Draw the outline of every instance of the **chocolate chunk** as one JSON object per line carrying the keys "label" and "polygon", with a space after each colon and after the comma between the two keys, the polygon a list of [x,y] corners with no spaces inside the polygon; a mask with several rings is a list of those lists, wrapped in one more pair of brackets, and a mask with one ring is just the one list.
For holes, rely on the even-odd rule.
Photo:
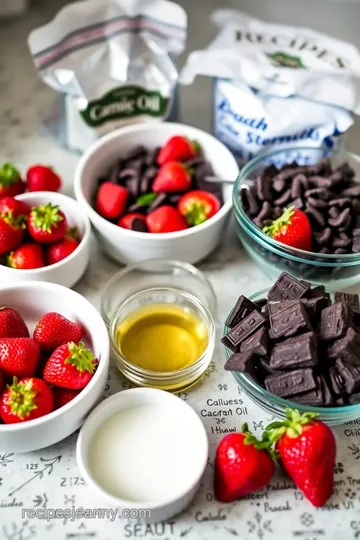
{"label": "chocolate chunk", "polygon": [[360,302],[359,295],[354,293],[335,292],[335,303],[343,302],[344,303],[353,311],[357,313],[360,313]]}
{"label": "chocolate chunk", "polygon": [[329,214],[331,218],[337,218],[341,212],[340,211],[336,206],[334,206],[329,209]]}
{"label": "chocolate chunk", "polygon": [[238,299],[234,308],[226,320],[225,325],[230,328],[233,328],[248,315],[253,311],[259,309],[257,305],[252,302],[247,298],[245,296],[241,295]]}
{"label": "chocolate chunk", "polygon": [[240,352],[248,351],[252,351],[253,353],[261,356],[265,356],[267,354],[269,345],[269,338],[268,331],[264,326],[256,332],[251,336],[242,342],[240,348]]}
{"label": "chocolate chunk", "polygon": [[292,306],[298,300],[286,300],[284,301],[269,301],[268,303],[268,307],[269,315],[272,315],[284,310]]}
{"label": "chocolate chunk", "polygon": [[315,197],[322,200],[327,201],[331,198],[331,192],[325,188],[315,188],[306,191],[305,194],[306,197]]}
{"label": "chocolate chunk", "polygon": [[125,183],[126,187],[129,191],[132,197],[136,199],[140,193],[140,176],[134,176],[126,178]]}
{"label": "chocolate chunk", "polygon": [[356,199],[353,199],[351,205],[353,213],[358,214],[360,214],[360,201]]}
{"label": "chocolate chunk", "polygon": [[323,375],[319,375],[320,378],[322,390],[324,403],[324,406],[331,406],[333,403],[333,397],[330,390],[325,378]]}
{"label": "chocolate chunk", "polygon": [[267,305],[267,299],[265,298],[261,298],[261,299],[254,301],[254,304],[259,308],[261,308]]}
{"label": "chocolate chunk", "polygon": [[271,179],[270,179],[263,175],[259,175],[256,180],[257,192],[258,198],[262,201],[271,201],[272,199],[271,184]]}
{"label": "chocolate chunk", "polygon": [[320,340],[331,340],[339,338],[344,335],[348,326],[349,322],[349,313],[348,309],[346,305],[342,303],[338,303],[329,306],[321,311],[321,315],[319,329]]}
{"label": "chocolate chunk", "polygon": [[290,202],[289,206],[299,209],[303,209],[304,207],[304,203],[302,199],[300,198],[298,198]]}
{"label": "chocolate chunk", "polygon": [[158,170],[156,167],[149,167],[143,174],[141,178],[140,185],[141,194],[142,193],[147,193],[152,189],[150,189],[155,178],[157,176]]}
{"label": "chocolate chunk", "polygon": [[309,332],[298,336],[292,337],[274,345],[270,357],[270,367],[277,370],[285,370],[297,368],[314,367],[317,363],[317,342],[315,332]]}
{"label": "chocolate chunk", "polygon": [[348,224],[350,219],[351,221],[350,208],[346,208],[335,218],[330,218],[329,217],[328,222],[330,226],[335,228],[344,227],[347,222]]}
{"label": "chocolate chunk", "polygon": [[312,197],[308,197],[307,201],[309,205],[316,208],[320,210],[320,211],[324,209],[328,206],[327,202],[323,201],[324,200],[314,198]]}
{"label": "chocolate chunk", "polygon": [[360,392],[356,393],[355,393],[350,396],[349,397],[349,404],[352,405],[359,404],[360,402]]}
{"label": "chocolate chunk", "polygon": [[246,372],[250,369],[254,359],[254,355],[252,351],[248,351],[240,353],[233,353],[226,362],[224,367],[226,371]]}
{"label": "chocolate chunk", "polygon": [[[344,248],[338,248],[334,250],[334,254],[342,254],[340,255],[346,254],[348,253],[346,249]],[[341,270],[338,268],[336,269],[334,270]]]}
{"label": "chocolate chunk", "polygon": [[299,404],[317,407],[325,406],[323,391],[320,377],[316,375],[315,379],[316,383],[316,388],[307,392],[303,393],[299,395],[292,396],[291,400]]}
{"label": "chocolate chunk", "polygon": [[259,357],[259,362],[262,368],[265,372],[266,374],[270,375],[274,375],[280,372],[272,368],[271,367],[269,361],[267,357]]}
{"label": "chocolate chunk", "polygon": [[346,403],[346,399],[343,395],[342,397],[337,397],[335,400],[334,404],[336,407],[341,406],[342,406],[346,405],[347,401]]}
{"label": "chocolate chunk", "polygon": [[330,250],[326,247],[325,246],[323,247],[319,250],[319,253],[324,254],[330,254]]}
{"label": "chocolate chunk", "polygon": [[279,194],[285,188],[286,184],[286,180],[283,178],[279,178],[275,180],[274,179],[273,186],[274,191],[278,192]]}
{"label": "chocolate chunk", "polygon": [[318,188],[329,188],[332,184],[332,182],[330,178],[325,178],[321,176],[312,176],[308,178],[309,185],[310,184]]}
{"label": "chocolate chunk", "polygon": [[351,244],[351,240],[347,234],[342,232],[337,236],[334,236],[332,239],[332,246],[335,248],[341,247],[344,248],[350,245]]}
{"label": "chocolate chunk", "polygon": [[255,310],[248,315],[240,322],[227,333],[222,339],[223,344],[232,350],[236,350],[244,340],[257,331],[260,327],[264,325],[266,321],[266,319],[259,311]]}
{"label": "chocolate chunk", "polygon": [[298,300],[285,309],[275,314],[271,315],[270,314],[271,335],[276,338],[290,336],[300,331],[307,329],[311,331],[312,327],[304,305]]}
{"label": "chocolate chunk", "polygon": [[269,301],[274,301],[296,299],[300,298],[306,295],[306,294],[310,288],[310,284],[306,285],[287,273],[283,272],[279,277],[273,286],[270,290],[268,296]]}
{"label": "chocolate chunk", "polygon": [[301,301],[304,305],[306,309],[311,323],[316,326],[320,316],[321,311],[326,308],[329,304],[329,299],[325,296],[314,297],[316,298],[305,299],[301,299]]}
{"label": "chocolate chunk", "polygon": [[[348,363],[356,366],[360,366],[360,337],[357,333],[352,327],[347,328],[345,336],[335,341],[333,345],[328,349],[327,353],[329,358],[338,358]],[[340,306],[345,304],[334,304]]]}
{"label": "chocolate chunk", "polygon": [[285,191],[280,197],[273,201],[274,205],[279,206],[284,206],[291,198],[291,189],[289,189]]}
{"label": "chocolate chunk", "polygon": [[131,222],[131,230],[139,232],[148,232],[148,229],[145,221],[139,218],[134,218]]}
{"label": "chocolate chunk", "polygon": [[259,206],[251,190],[247,187],[241,187],[240,193],[241,195],[242,204],[243,204],[245,210],[246,210],[250,217],[255,216],[259,213]]}
{"label": "chocolate chunk", "polygon": [[167,199],[167,194],[163,192],[159,193],[158,193],[156,197],[152,203],[150,205],[147,210],[147,213],[150,213],[161,206],[164,205]]}
{"label": "chocolate chunk", "polygon": [[321,227],[325,226],[325,218],[318,209],[308,204],[307,205],[305,212],[312,220],[314,223],[320,225]]}
{"label": "chocolate chunk", "polygon": [[327,245],[329,243],[331,236],[331,230],[330,228],[326,228],[321,231],[321,232],[313,234],[316,240],[317,243],[321,246]]}
{"label": "chocolate chunk", "polygon": [[346,390],[345,381],[341,374],[336,367],[330,367],[329,370],[329,383],[330,387],[334,394],[338,395],[336,396],[341,396],[341,395],[346,393]]}
{"label": "chocolate chunk", "polygon": [[360,184],[358,184],[345,189],[342,193],[342,195],[345,197],[360,197]]}
{"label": "chocolate chunk", "polygon": [[134,147],[131,151],[129,151],[125,159],[124,160],[125,163],[127,163],[134,160],[141,161],[136,158],[143,158],[147,155],[148,151],[143,145],[139,145]]}
{"label": "chocolate chunk", "polygon": [[337,358],[336,362],[336,366],[342,377],[343,378],[346,390],[347,393],[351,394],[360,387],[360,366],[355,366],[341,360]]}
{"label": "chocolate chunk", "polygon": [[301,198],[303,190],[303,178],[307,178],[302,174],[298,174],[300,175],[295,176],[292,182],[291,191],[291,198],[294,199]]}
{"label": "chocolate chunk", "polygon": [[153,150],[148,152],[144,159],[145,164],[148,166],[154,165],[155,167],[157,164],[157,158],[161,149],[161,147],[157,147]]}
{"label": "chocolate chunk", "polygon": [[260,228],[262,228],[264,220],[266,220],[272,217],[273,213],[273,209],[269,202],[265,201],[264,202],[261,209],[259,215],[254,219],[254,223]]}
{"label": "chocolate chunk", "polygon": [[288,397],[315,389],[316,387],[316,382],[312,370],[308,368],[281,373],[269,376],[265,380],[265,386],[268,391],[280,397]]}
{"label": "chocolate chunk", "polygon": [[327,292],[326,294],[325,287],[322,285],[310,289],[310,290],[307,297],[312,298],[325,297],[329,302],[330,300],[330,296]]}
{"label": "chocolate chunk", "polygon": [[357,236],[353,238],[352,248],[352,252],[356,253],[360,252],[360,237],[358,236]]}
{"label": "chocolate chunk", "polygon": [[351,199],[347,197],[343,197],[341,198],[336,198],[330,201],[329,202],[329,206],[336,206],[340,208],[349,207],[351,204]]}

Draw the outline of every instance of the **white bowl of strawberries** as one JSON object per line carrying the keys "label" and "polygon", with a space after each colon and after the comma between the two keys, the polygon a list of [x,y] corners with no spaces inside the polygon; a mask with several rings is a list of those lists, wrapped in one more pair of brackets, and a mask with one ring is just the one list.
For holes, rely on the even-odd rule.
{"label": "white bowl of strawberries", "polygon": [[45,281],[71,287],[82,277],[89,263],[90,251],[90,222],[76,201],[60,193],[43,191],[19,194],[15,197],[8,196],[0,199],[0,285],[8,285],[25,281]]}
{"label": "white bowl of strawberries", "polygon": [[42,282],[33,282],[0,289],[0,335],[0,451],[27,452],[49,446],[65,438],[81,426],[86,416],[101,398],[107,381],[109,364],[109,339],[106,326],[96,309],[84,298],[70,289],[54,284]]}
{"label": "white bowl of strawberries", "polygon": [[80,160],[75,174],[74,191],[79,204],[90,219],[102,247],[109,256],[125,264],[151,259],[179,259],[186,262],[195,263],[205,258],[221,241],[231,209],[231,184],[213,181],[217,179],[234,182],[238,174],[238,165],[231,153],[219,140],[203,131],[190,126],[174,123],[147,123],[124,127],[106,135],[90,147]]}

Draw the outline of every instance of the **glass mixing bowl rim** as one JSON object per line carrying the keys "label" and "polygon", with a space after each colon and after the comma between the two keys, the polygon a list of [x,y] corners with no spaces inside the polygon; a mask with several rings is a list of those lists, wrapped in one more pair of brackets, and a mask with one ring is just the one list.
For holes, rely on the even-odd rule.
{"label": "glass mixing bowl rim", "polygon": [[[327,157],[331,155],[348,156],[356,161],[360,162],[360,155],[351,152],[323,147],[299,147],[290,146],[280,149],[269,151],[264,151],[244,165],[240,170],[239,174],[234,183],[232,197],[236,219],[238,215],[242,223],[253,233],[252,238],[257,240],[261,239],[266,246],[271,246],[273,252],[292,259],[298,262],[312,263],[307,259],[303,258],[304,255],[310,257],[316,257],[323,260],[324,263],[333,261],[333,264],[339,264],[338,260],[344,258],[344,262],[360,262],[360,253],[342,254],[323,254],[289,247],[282,243],[273,239],[264,233],[251,220],[247,215],[244,210],[239,196],[241,183],[258,163],[265,159],[282,153],[288,151],[323,151],[323,157]],[[296,253],[292,255],[286,251]],[[320,260],[317,264],[323,264]],[[244,183],[245,187],[248,184]]]}
{"label": "glass mixing bowl rim", "polygon": [[[275,395],[262,387],[243,373],[239,372],[233,372],[233,375],[236,381],[241,383],[243,381],[246,386],[250,386],[258,395],[258,399],[266,399],[272,404],[288,407],[294,409],[298,408],[304,411],[317,413],[320,415],[329,415],[334,414],[345,415],[348,413],[358,411],[360,417],[360,404],[347,405],[336,407],[318,407],[299,404],[290,400],[285,399]],[[266,297],[271,287],[268,287],[252,294],[249,296],[249,300],[253,301],[261,297]],[[224,345],[226,360],[230,357],[233,352]],[[231,329],[224,324],[223,336]]]}

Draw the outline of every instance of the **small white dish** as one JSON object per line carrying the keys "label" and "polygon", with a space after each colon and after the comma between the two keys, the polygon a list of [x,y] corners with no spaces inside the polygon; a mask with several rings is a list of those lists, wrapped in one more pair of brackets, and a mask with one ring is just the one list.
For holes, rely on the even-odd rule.
{"label": "small white dish", "polygon": [[124,264],[130,264],[151,259],[176,259],[193,264],[203,259],[212,252],[221,241],[232,207],[232,185],[223,184],[224,205],[211,219],[199,225],[182,231],[160,234],[143,233],[122,228],[100,216],[92,206],[92,200],[97,184],[98,178],[106,173],[122,156],[126,156],[134,147],[142,145],[149,149],[153,149],[164,144],[173,135],[183,135],[199,143],[203,151],[204,157],[211,162],[216,177],[235,180],[239,171],[238,164],[229,150],[213,136],[199,129],[186,125],[175,123],[144,123],[122,127],[104,136],[91,146],[81,157],[75,172],[74,189],[76,199],[93,224],[95,233],[104,251],[112,258]]}
{"label": "small white dish", "polygon": [[166,520],[178,514],[188,506],[199,488],[208,461],[208,440],[204,426],[200,418],[192,408],[176,396],[161,390],[146,388],[137,388],[120,392],[103,401],[87,418],[80,432],[77,443],[77,461],[82,475],[90,486],[110,504],[122,512],[121,516],[148,522],[156,522]]}
{"label": "small white dish", "polygon": [[54,205],[58,205],[65,215],[70,227],[76,227],[81,240],[79,245],[76,250],[65,259],[55,264],[36,269],[15,269],[0,264],[0,281],[1,285],[12,285],[16,283],[34,281],[42,281],[54,283],[68,287],[72,287],[78,282],[85,272],[89,262],[90,254],[90,246],[91,228],[90,223],[86,215],[75,200],[65,195],[55,192],[33,192],[21,194],[15,198],[22,201],[32,206],[37,206],[50,203]]}
{"label": "small white dish", "polygon": [[41,282],[16,284],[10,287],[0,288],[0,305],[14,308],[21,314],[27,325],[31,336],[38,319],[47,312],[56,311],[73,321],[82,324],[85,329],[84,342],[94,353],[99,362],[96,372],[87,386],[71,401],[62,407],[42,417],[17,424],[0,424],[0,452],[14,452],[19,453],[37,450],[54,444],[65,438],[77,430],[82,424],[86,416],[102,397],[107,381],[109,365],[110,346],[108,332],[105,324],[95,307],[86,299],[71,289],[56,284]]}

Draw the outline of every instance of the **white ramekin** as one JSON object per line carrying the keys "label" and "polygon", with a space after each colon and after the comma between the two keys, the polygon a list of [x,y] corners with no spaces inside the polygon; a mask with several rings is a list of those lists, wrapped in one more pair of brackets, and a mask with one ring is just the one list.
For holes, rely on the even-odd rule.
{"label": "white ramekin", "polygon": [[21,194],[15,198],[22,201],[32,206],[36,206],[50,203],[54,205],[58,205],[65,215],[70,227],[77,227],[78,233],[81,240],[79,245],[76,250],[65,259],[55,264],[36,269],[15,269],[0,264],[0,285],[11,285],[22,282],[39,281],[54,283],[67,287],[71,287],[77,283],[85,272],[89,262],[90,254],[90,248],[91,226],[86,214],[75,200],[65,195],[55,192],[32,192]]}
{"label": "white ramekin", "polygon": [[215,175],[223,179],[235,181],[239,170],[236,160],[228,149],[212,135],[190,126],[176,123],[145,123],[121,128],[102,137],[85,152],[78,164],[75,174],[74,188],[76,199],[91,221],[100,244],[108,255],[121,263],[128,264],[150,259],[176,259],[191,263],[195,263],[205,258],[221,242],[232,205],[231,198],[232,186],[224,184],[223,191],[225,203],[217,214],[202,224],[179,232],[156,234],[143,233],[124,229],[108,221],[99,215],[92,206],[92,198],[96,188],[98,178],[107,172],[112,165],[136,146],[141,145],[151,149],[164,144],[170,137],[181,134],[197,141],[203,149],[204,157],[211,162]]}
{"label": "white ramekin", "polygon": [[0,305],[14,308],[22,315],[28,326],[31,335],[37,321],[47,312],[56,311],[73,321],[82,324],[85,329],[84,342],[94,353],[99,362],[98,368],[88,385],[70,402],[59,409],[45,416],[25,422],[16,424],[0,424],[0,452],[27,452],[43,448],[56,443],[73,433],[81,426],[86,416],[102,397],[107,381],[109,365],[110,344],[106,326],[99,313],[91,303],[79,294],[63,286],[44,282],[34,282],[18,284],[4,288],[0,288]]}
{"label": "white ramekin", "polygon": [[[137,388],[123,391],[108,398],[95,408],[86,420],[79,434],[76,453],[78,465],[87,485],[110,505],[122,511],[128,512],[132,510],[138,511],[150,510],[150,516],[138,513],[137,521],[157,522],[169,519],[178,514],[188,506],[199,488],[208,460],[208,440],[204,426],[200,418],[192,408],[178,397],[162,390],[147,388]],[[197,471],[185,491],[175,497],[161,501],[142,503],[124,500],[109,494],[93,477],[88,464],[88,453],[91,442],[96,432],[103,423],[117,412],[125,409],[145,405],[156,405],[173,409],[174,413],[183,415],[189,423],[193,423],[194,428],[191,432],[194,448],[200,449],[202,458]],[[174,462],[174,467],[178,466]]]}

